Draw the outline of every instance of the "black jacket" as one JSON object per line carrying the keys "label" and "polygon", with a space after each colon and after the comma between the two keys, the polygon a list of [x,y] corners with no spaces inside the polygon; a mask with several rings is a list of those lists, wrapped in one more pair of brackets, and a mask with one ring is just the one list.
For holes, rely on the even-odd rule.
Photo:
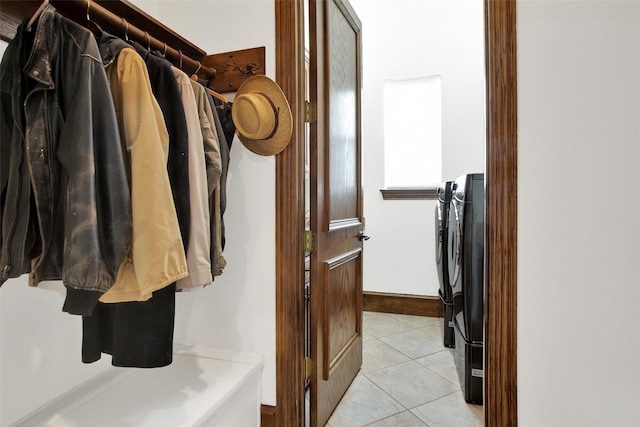
{"label": "black jacket", "polygon": [[63,310],[73,314],[91,314],[99,297],[113,285],[120,264],[127,251],[131,236],[131,207],[126,173],[113,103],[106,76],[95,39],[88,30],[59,15],[53,6],[48,5],[43,11],[36,26],[27,32],[26,21],[19,26],[16,36],[7,48],[0,66],[0,114],[1,120],[0,143],[0,217],[2,222],[0,245],[0,283],[30,271],[32,286],[44,280],[62,280],[68,290]]}
{"label": "black jacket", "polygon": [[169,136],[169,151],[167,168],[184,248],[187,248],[190,232],[190,204],[188,148],[188,135],[185,114],[179,87],[169,62],[154,55],[137,42],[132,42],[133,46],[145,61],[149,75],[152,91],[162,111]]}

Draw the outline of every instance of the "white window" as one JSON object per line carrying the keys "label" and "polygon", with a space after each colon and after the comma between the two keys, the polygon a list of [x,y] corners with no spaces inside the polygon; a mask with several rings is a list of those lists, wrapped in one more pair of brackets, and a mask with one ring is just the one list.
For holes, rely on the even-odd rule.
{"label": "white window", "polygon": [[384,129],[385,183],[386,188],[431,186],[442,181],[442,161],[441,76],[431,76],[388,80],[384,81]]}

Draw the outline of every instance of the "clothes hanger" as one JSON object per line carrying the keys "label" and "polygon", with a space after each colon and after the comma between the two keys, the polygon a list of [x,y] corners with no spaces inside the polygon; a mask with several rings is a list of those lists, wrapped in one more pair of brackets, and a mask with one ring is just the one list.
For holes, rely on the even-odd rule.
{"label": "clothes hanger", "polygon": [[91,20],[90,14],[91,0],[87,0],[87,9],[86,13],[87,27],[94,35],[97,39],[101,38],[103,33],[102,29],[95,21]]}
{"label": "clothes hanger", "polygon": [[49,3],[49,0],[44,0],[38,8],[34,13],[30,20],[29,20],[27,24],[26,31],[31,31],[32,26],[44,9]]}
{"label": "clothes hanger", "polygon": [[228,104],[226,97],[219,93],[209,88],[204,87],[214,98],[216,98],[226,104]]}
{"label": "clothes hanger", "polygon": [[124,33],[125,40],[126,42],[130,42],[128,35],[128,31],[129,27],[128,23],[125,18],[121,18],[122,22],[124,23],[125,29],[125,35]]}
{"label": "clothes hanger", "polygon": [[147,51],[150,52],[151,52],[151,39],[149,33],[146,31],[145,30],[145,34],[147,38]]}
{"label": "clothes hanger", "polygon": [[160,50],[154,52],[156,55],[162,58],[166,58],[167,46],[166,42],[163,42],[164,46],[164,48],[163,52],[158,51]]}
{"label": "clothes hanger", "polygon": [[[202,85],[209,93],[211,95],[226,104],[228,103],[226,97],[219,93],[203,85]],[[197,74],[200,69],[202,65],[198,60],[198,67],[191,76],[191,80],[198,82],[198,76]]]}
{"label": "clothes hanger", "polygon": [[163,42],[164,46],[164,51],[156,50],[151,51],[151,54],[155,55],[157,57],[161,58],[166,59],[167,45],[165,42]]}
{"label": "clothes hanger", "polygon": [[198,71],[201,69],[201,64],[202,63],[198,62],[198,67],[193,73],[191,76],[191,79],[195,81],[198,81],[198,77],[197,75]]}

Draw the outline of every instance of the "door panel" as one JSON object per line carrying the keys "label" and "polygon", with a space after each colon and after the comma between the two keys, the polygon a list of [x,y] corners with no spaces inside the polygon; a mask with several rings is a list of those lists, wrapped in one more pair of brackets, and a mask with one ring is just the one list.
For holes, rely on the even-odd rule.
{"label": "door panel", "polygon": [[311,356],[315,367],[311,382],[311,426],[323,426],[356,375],[362,363],[362,243],[358,235],[363,229],[360,130],[360,23],[350,6],[341,0],[309,0],[310,24],[310,102],[315,105],[317,117],[310,127],[310,229],[316,233],[316,249],[311,255]]}
{"label": "door panel", "polygon": [[332,368],[336,367],[343,353],[350,350],[354,346],[358,346],[361,328],[361,319],[358,308],[360,301],[361,290],[358,284],[361,249],[357,248],[324,263],[328,277],[326,290],[325,305],[326,316],[324,316],[325,343],[324,348],[326,348],[323,366],[323,379],[328,380]]}
{"label": "door panel", "polygon": [[329,66],[328,86],[329,104],[328,112],[329,136],[331,143],[328,180],[331,190],[330,220],[342,220],[350,218],[358,218],[359,165],[358,158],[357,124],[358,120],[356,98],[359,86],[357,53],[359,32],[354,31],[348,18],[335,2],[327,1],[328,56]]}

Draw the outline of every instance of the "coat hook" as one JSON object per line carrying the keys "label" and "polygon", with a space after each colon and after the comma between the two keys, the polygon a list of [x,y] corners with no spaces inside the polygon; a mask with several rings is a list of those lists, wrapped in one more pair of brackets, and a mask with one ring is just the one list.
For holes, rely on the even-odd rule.
{"label": "coat hook", "polygon": [[183,62],[183,54],[181,50],[178,50],[180,56],[179,57],[179,69],[182,70]]}
{"label": "coat hook", "polygon": [[244,70],[239,67],[235,67],[235,70],[239,71],[242,74],[247,75],[251,74],[255,74],[257,73],[253,70],[254,66],[254,65],[251,64],[247,64],[244,68]]}
{"label": "coat hook", "polygon": [[200,61],[198,61],[198,67],[193,74],[197,74],[200,69],[201,69],[202,65]]}
{"label": "coat hook", "polygon": [[87,22],[89,22],[91,21],[90,16],[90,12],[91,0],[88,0],[87,3],[86,18]]}
{"label": "coat hook", "polygon": [[147,38],[148,43],[147,50],[150,51],[151,49],[151,42],[149,33],[146,31],[145,30],[145,34]]}
{"label": "coat hook", "polygon": [[162,42],[164,43],[164,49],[162,54],[163,58],[166,57],[167,47],[167,46],[166,42]]}

